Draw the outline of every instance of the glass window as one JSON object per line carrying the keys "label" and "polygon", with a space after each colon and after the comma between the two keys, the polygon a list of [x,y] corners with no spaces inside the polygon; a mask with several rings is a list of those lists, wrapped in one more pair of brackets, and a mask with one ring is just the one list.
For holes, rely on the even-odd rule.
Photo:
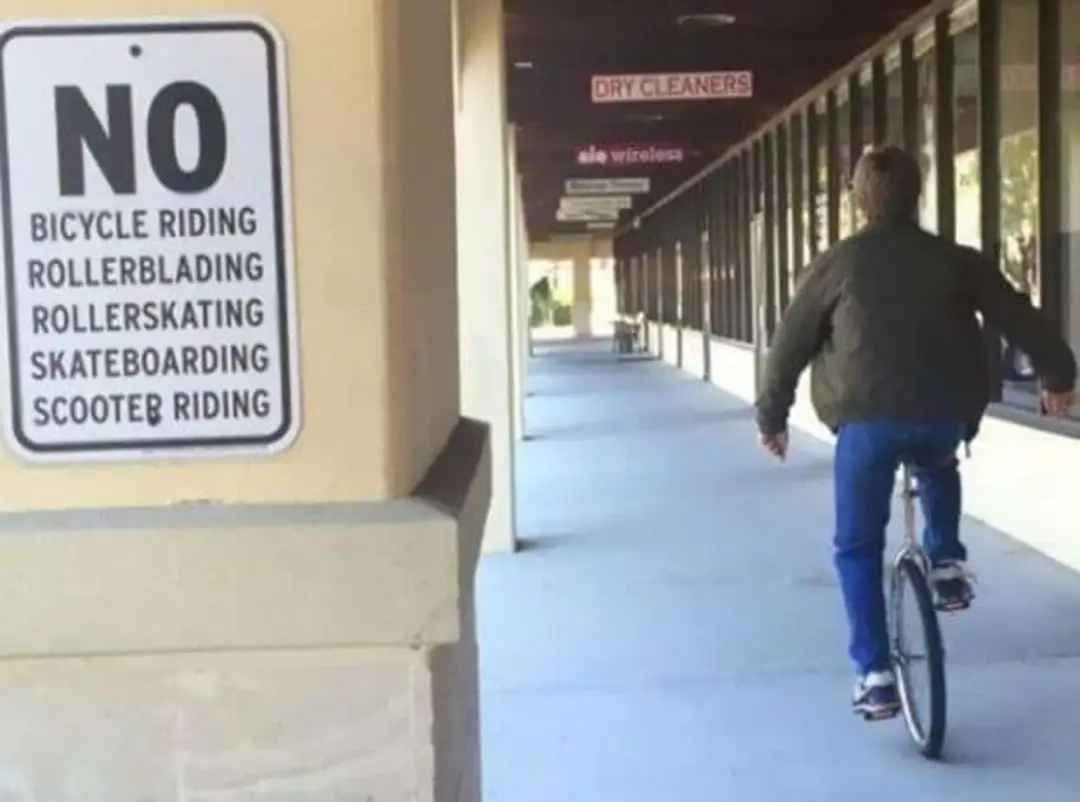
{"label": "glass window", "polygon": [[918,33],[915,40],[916,69],[918,92],[918,159],[923,178],[923,191],[920,197],[919,212],[919,224],[928,231],[938,232],[937,185],[937,121],[936,110],[937,98],[936,53],[934,46],[934,28],[932,24]]}
{"label": "glass window", "polygon": [[887,117],[886,144],[904,147],[903,88],[901,61],[901,51],[899,45],[888,51],[885,60],[887,91]]}
{"label": "glass window", "polygon": [[812,214],[813,202],[813,184],[811,175],[810,140],[809,128],[812,110],[800,113],[802,120],[802,135],[797,144],[802,165],[800,178],[802,203],[799,210],[802,220],[802,257],[800,261],[800,269],[810,263],[815,253],[812,242],[814,238],[814,219]]}
{"label": "glass window", "polygon": [[851,203],[850,183],[852,174],[851,151],[852,142],[851,129],[851,106],[848,85],[846,81],[837,90],[837,130],[838,134],[837,171],[840,193],[839,203],[840,223],[840,239],[846,238],[854,234],[854,221]]}
{"label": "glass window", "polygon": [[1066,335],[1074,350],[1080,350],[1080,0],[1064,0],[1062,8],[1061,29],[1061,50],[1063,58],[1061,125],[1062,159],[1062,235],[1060,242],[1066,296],[1064,300]]}
{"label": "glass window", "polygon": [[953,18],[954,54],[954,135],[956,238],[960,244],[982,249],[980,138],[979,33],[976,3],[972,2],[957,11]]}
{"label": "glass window", "polygon": [[[1001,146],[1001,210],[1000,266],[1010,283],[1036,305],[1041,303],[1039,255],[1039,164],[1038,95],[1038,0],[1002,0]],[[1003,375],[1009,385],[1022,385],[1033,390],[1036,377],[1028,357],[1009,344],[1003,349]]]}
{"label": "glass window", "polygon": [[829,246],[828,218],[829,214],[828,193],[828,178],[829,156],[827,101],[824,97],[814,104],[813,111],[817,121],[817,155],[813,207],[816,249],[817,254],[825,252]]}
{"label": "glass window", "polygon": [[875,112],[874,103],[873,64],[869,63],[861,70],[859,79],[861,88],[862,120],[862,151],[864,152],[874,144],[874,122]]}
{"label": "glass window", "polygon": [[803,197],[804,150],[803,123],[801,116],[797,114],[790,119],[788,126],[789,138],[788,144],[789,148],[788,163],[789,174],[788,185],[789,191],[788,214],[788,290],[789,300],[796,286],[798,269],[803,257],[801,250],[804,246],[800,240],[805,239],[797,229],[797,224],[801,226],[804,206],[801,202]]}
{"label": "glass window", "polygon": [[[862,126],[861,151],[864,153],[874,145],[874,118],[875,112],[874,103],[873,68],[872,63],[865,66],[860,74],[860,78],[862,114]],[[861,209],[853,201],[856,229],[865,226],[867,220]]]}

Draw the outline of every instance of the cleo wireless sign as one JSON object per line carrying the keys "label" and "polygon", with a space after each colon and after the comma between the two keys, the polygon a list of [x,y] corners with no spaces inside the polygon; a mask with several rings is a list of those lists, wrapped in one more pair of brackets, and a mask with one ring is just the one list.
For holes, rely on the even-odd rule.
{"label": "cleo wireless sign", "polygon": [[15,25],[0,33],[0,165],[3,199],[4,310],[7,324],[8,431],[14,449],[25,458],[38,461],[217,456],[281,451],[296,437],[300,414],[283,41],[266,23],[246,19],[184,22]]}

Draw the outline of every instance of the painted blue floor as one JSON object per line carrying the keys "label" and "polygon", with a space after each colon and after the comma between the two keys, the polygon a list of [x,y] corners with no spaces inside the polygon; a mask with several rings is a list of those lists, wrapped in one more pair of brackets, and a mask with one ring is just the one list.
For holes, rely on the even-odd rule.
{"label": "painted blue floor", "polygon": [[831,563],[830,449],[807,438],[795,438],[793,458],[783,467],[758,454],[750,409],[698,380],[652,361],[617,362],[605,344],[544,346],[533,361],[527,415],[531,439],[519,452],[521,554],[486,558],[479,577],[486,802],[798,802],[861,800],[918,802],[1068,800],[1080,799],[1080,576],[988,528],[969,522],[966,537],[980,581],[976,609],[944,623],[950,671],[950,724],[945,761],[932,765],[916,755],[899,721],[867,726],[847,710],[851,683],[841,602]]}

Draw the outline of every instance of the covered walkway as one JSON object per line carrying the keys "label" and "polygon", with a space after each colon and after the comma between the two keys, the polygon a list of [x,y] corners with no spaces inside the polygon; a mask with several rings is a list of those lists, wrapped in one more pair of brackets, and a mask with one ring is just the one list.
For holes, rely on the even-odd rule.
{"label": "covered walkway", "polygon": [[912,749],[899,722],[867,726],[846,710],[852,675],[845,657],[842,608],[831,565],[830,449],[805,437],[797,437],[789,465],[772,465],[755,448],[752,411],[714,388],[654,361],[616,362],[606,344],[546,346],[533,362],[528,415],[531,441],[523,445],[519,472],[523,555],[488,558],[480,574],[480,607],[486,800],[490,802],[748,802],[865,800],[1075,800],[1080,782],[1075,740],[1080,729],[1080,577],[998,532],[968,521],[966,536],[980,580],[978,605],[970,614],[944,622],[950,662],[950,731],[944,764],[925,763]]}

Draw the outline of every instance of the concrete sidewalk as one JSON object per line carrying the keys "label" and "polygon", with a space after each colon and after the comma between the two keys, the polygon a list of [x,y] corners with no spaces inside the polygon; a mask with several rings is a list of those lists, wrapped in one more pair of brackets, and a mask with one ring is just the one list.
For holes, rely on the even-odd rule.
{"label": "concrete sidewalk", "polygon": [[868,726],[848,712],[852,673],[845,655],[846,628],[831,559],[831,454],[825,445],[797,436],[789,464],[773,465],[756,451],[752,411],[712,387],[652,361],[617,361],[606,344],[542,346],[533,364],[528,416],[532,440],[522,447],[519,473],[523,554],[487,558],[479,577],[486,800],[492,802],[753,802],[866,800],[914,802],[1076,800],[1080,795],[1080,577],[997,532],[969,521],[965,534],[980,581],[975,609],[944,624],[949,658],[950,721],[945,762],[928,764],[913,750],[900,721]]}

